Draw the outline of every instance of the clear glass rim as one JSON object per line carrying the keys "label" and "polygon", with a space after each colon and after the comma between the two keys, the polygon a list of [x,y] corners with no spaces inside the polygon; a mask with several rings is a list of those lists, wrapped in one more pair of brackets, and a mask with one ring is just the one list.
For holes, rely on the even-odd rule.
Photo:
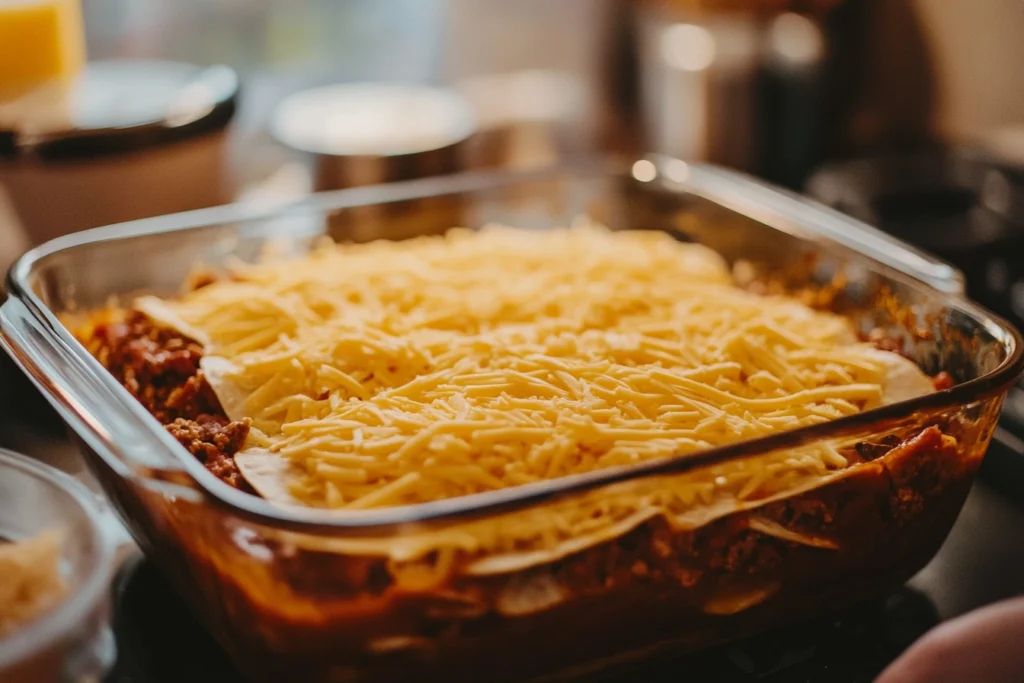
{"label": "clear glass rim", "polygon": [[90,543],[95,551],[86,568],[86,579],[74,587],[71,594],[61,601],[56,607],[4,638],[0,638],[0,670],[24,660],[71,636],[106,597],[114,564],[114,544],[101,525],[101,510],[91,492],[71,476],[24,456],[5,449],[0,449],[0,477],[4,470],[17,470],[40,481],[70,499],[85,521]]}
{"label": "clear glass rim", "polygon": [[[296,202],[269,207],[233,205],[147,219],[66,235],[27,252],[11,267],[7,288],[86,368],[120,398],[126,409],[148,426],[155,446],[171,449],[180,468],[177,472],[154,472],[153,480],[160,484],[187,482],[209,504],[268,526],[303,531],[339,531],[380,534],[401,525],[447,521],[491,515],[536,504],[558,497],[648,476],[677,474],[745,457],[863,430],[867,425],[905,419],[917,413],[931,412],[979,401],[1007,390],[1024,369],[1024,341],[1011,324],[961,296],[956,270],[858,222],[808,200],[778,190],[760,182],[722,169],[660,157],[648,157],[632,163],[622,159],[581,160],[567,165],[528,171],[478,172],[316,194]],[[1007,356],[989,373],[940,392],[831,421],[689,455],[564,477],[495,491],[406,506],[347,512],[301,508],[285,509],[224,484],[184,451],[137,402],[85,351],[27,284],[35,264],[44,257],[92,243],[201,228],[216,224],[242,222],[443,195],[476,192],[569,175],[592,178],[602,173],[628,174],[640,163],[650,163],[662,173],[658,181],[669,191],[688,192],[693,177],[726,185],[739,182],[741,187],[713,198],[724,206],[745,215],[759,214],[756,219],[775,229],[805,238],[813,228],[780,214],[794,207],[813,211],[815,220],[839,222],[826,237],[834,239],[838,227],[869,231],[867,237],[884,242],[880,245],[861,240],[852,245],[839,242],[838,247],[872,260],[892,278],[932,290],[938,302],[971,318],[1002,344]],[[911,265],[912,274],[878,252],[896,249]],[[763,202],[772,197],[788,203],[783,209],[763,210]]]}

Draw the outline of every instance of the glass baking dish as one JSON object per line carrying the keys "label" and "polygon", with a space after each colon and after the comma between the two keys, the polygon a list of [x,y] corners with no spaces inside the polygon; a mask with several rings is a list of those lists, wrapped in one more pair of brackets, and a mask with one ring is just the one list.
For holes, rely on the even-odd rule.
{"label": "glass baking dish", "polygon": [[[390,681],[394,680],[513,681],[575,677],[662,653],[683,653],[827,610],[898,585],[929,561],[954,522],[992,434],[1003,397],[1022,370],[1022,338],[1010,326],[964,298],[961,277],[953,268],[833,211],[724,170],[653,156],[630,163],[603,161],[546,171],[458,176],[318,195],[293,205],[266,208],[234,206],[140,221],[63,237],[29,252],[12,268],[0,317],[0,341],[72,428],[94,472],[134,536],[248,677],[263,681]],[[252,260],[271,246],[282,256],[301,255],[325,234],[344,239],[398,238],[499,221],[528,230],[568,223],[583,212],[615,229],[658,228],[722,253],[745,285],[786,292],[848,315],[863,334],[881,334],[931,375],[947,371],[955,383],[942,391],[850,417],[687,456],[425,504],[346,513],[280,508],[221,483],[183,449],[77,342],[62,321],[144,291],[171,296],[196,266],[215,269],[233,259]],[[857,463],[811,485],[775,489],[741,501],[715,497],[722,473],[756,473],[806,448],[855,448]],[[583,514],[603,532],[585,537],[567,536],[559,521]],[[447,550],[424,550],[441,537]]]}

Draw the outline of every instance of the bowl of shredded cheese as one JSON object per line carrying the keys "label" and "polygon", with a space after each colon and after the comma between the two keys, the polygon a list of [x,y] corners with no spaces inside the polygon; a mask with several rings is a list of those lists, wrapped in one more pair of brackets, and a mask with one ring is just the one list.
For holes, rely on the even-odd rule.
{"label": "bowl of shredded cheese", "polygon": [[113,544],[101,525],[102,512],[93,495],[71,477],[26,457],[0,450],[0,679],[7,683],[85,682],[97,680],[113,662],[114,650],[108,623],[109,581],[113,563]]}

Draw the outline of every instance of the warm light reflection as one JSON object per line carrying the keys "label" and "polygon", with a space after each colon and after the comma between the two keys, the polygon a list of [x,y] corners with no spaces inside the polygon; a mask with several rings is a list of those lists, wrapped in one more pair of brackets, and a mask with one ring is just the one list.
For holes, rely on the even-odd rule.
{"label": "warm light reflection", "polygon": [[768,33],[768,40],[771,51],[775,57],[790,66],[796,67],[813,65],[821,60],[824,55],[825,48],[823,36],[817,25],[810,18],[794,13],[784,13],[775,18],[771,23]]}
{"label": "warm light reflection", "polygon": [[690,169],[688,164],[678,159],[671,159],[664,164],[664,174],[670,180],[677,183],[686,183],[690,177]]}
{"label": "warm light reflection", "polygon": [[635,179],[642,182],[649,182],[655,179],[657,175],[657,170],[654,164],[648,160],[637,160],[632,167],[632,173]]}
{"label": "warm light reflection", "polygon": [[665,28],[661,35],[660,46],[662,57],[668,66],[684,71],[694,72],[706,70],[714,61],[716,52],[715,39],[707,29],[691,24],[674,24]]}

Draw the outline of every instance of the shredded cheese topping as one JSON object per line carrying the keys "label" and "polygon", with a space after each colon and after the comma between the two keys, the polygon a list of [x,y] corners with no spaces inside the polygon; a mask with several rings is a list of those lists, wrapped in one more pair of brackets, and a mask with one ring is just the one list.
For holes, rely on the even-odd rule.
{"label": "shredded cheese topping", "polygon": [[[230,280],[219,281],[172,301],[159,301],[160,314],[200,336],[208,351],[203,369],[232,419],[253,419],[247,451],[283,459],[289,466],[288,494],[305,506],[356,509],[418,503],[683,454],[842,417],[879,404],[885,392],[886,363],[856,339],[846,318],[810,309],[790,298],[757,296],[734,287],[727,265],[713,252],[657,232],[613,232],[583,222],[569,229],[534,232],[491,226],[480,231],[452,230],[446,236],[359,245],[326,245],[299,261],[274,261],[238,267]],[[848,464],[835,448],[821,447],[778,457],[772,468],[735,467],[700,484],[744,497],[771,493],[770,479],[793,483],[795,474],[823,476]]]}

